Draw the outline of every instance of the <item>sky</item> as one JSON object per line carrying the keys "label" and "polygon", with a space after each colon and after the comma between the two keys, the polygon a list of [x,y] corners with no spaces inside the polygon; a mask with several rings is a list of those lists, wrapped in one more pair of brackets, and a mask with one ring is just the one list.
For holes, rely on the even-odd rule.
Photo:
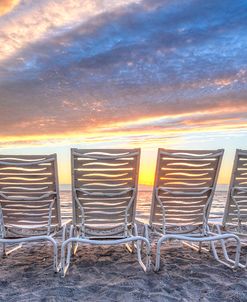
{"label": "sky", "polygon": [[27,0],[0,0],[0,153],[5,154],[32,154],[57,153],[59,161],[59,177],[61,183],[70,183],[70,148],[142,148],[140,184],[152,184],[158,147],[172,149],[212,149],[225,148],[219,183],[228,183],[236,148],[247,149],[247,0],[109,0],[45,0],[41,1]]}

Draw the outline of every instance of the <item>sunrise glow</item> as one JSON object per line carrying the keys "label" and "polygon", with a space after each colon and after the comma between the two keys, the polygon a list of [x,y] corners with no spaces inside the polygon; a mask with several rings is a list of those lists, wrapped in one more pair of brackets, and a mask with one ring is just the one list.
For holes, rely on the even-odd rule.
{"label": "sunrise glow", "polygon": [[226,184],[229,180],[235,148],[247,149],[247,40],[246,5],[245,1],[143,1],[131,0],[109,1],[84,1],[82,6],[78,1],[71,0],[29,1],[1,1],[0,8],[0,144],[2,154],[23,154],[58,153],[60,182],[64,184],[70,183],[70,148],[142,148],[141,168],[139,180],[141,184],[152,185],[154,176],[157,150],[159,147],[175,149],[213,149],[224,148],[225,152],[219,182]]}

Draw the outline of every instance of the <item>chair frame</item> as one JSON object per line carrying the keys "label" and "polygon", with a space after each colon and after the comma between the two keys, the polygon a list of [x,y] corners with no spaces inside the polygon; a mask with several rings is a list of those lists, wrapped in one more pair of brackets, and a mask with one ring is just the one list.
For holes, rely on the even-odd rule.
{"label": "chair frame", "polygon": [[[242,246],[247,246],[247,229],[244,230],[243,227],[241,215],[241,208],[244,206],[239,204],[237,200],[234,196],[234,194],[239,193],[243,193],[246,200],[247,200],[247,186],[236,186],[235,184],[238,178],[242,178],[243,181],[247,182],[247,175],[245,176],[247,169],[247,150],[236,149],[234,161],[231,176],[230,182],[227,195],[227,199],[225,207],[224,214],[222,222],[222,225],[213,223],[211,226],[211,230],[219,234],[224,234],[225,232],[230,233],[237,235],[240,239]],[[246,171],[241,172],[239,169],[239,165],[241,156],[246,157]],[[230,207],[235,205],[236,213],[235,213],[237,221],[229,221],[229,215],[232,214]],[[226,245],[222,241],[221,246],[224,253],[226,252]],[[247,256],[244,264],[242,263],[238,266],[247,268]],[[245,206],[245,210],[247,210],[247,206]],[[247,227],[247,222],[244,226]]]}
{"label": "chair frame", "polygon": [[[247,198],[247,185],[243,187],[239,186],[235,186],[235,182],[237,177],[237,173],[239,160],[241,156],[245,156],[247,159],[247,150],[237,149],[235,155],[235,157],[232,171],[230,183],[228,191],[227,200],[224,213],[222,224],[223,229],[226,229],[228,225],[228,218],[230,211],[230,207],[232,203],[236,207],[237,213],[237,223],[233,223],[230,225],[236,226],[237,230],[238,231],[234,232],[236,234],[240,236],[247,236],[247,233],[243,233],[241,229],[242,225],[241,212],[238,202],[234,196],[234,192],[236,191],[240,193],[246,193],[246,200]],[[246,177],[245,181],[247,182],[247,174]],[[247,170],[247,164],[246,166],[246,172]],[[247,205],[246,208],[247,210]]]}
{"label": "chair frame", "polygon": [[[140,156],[140,149],[71,149],[72,186],[73,212],[73,225],[71,225],[69,238],[63,242],[61,250],[61,256],[62,276],[65,276],[68,270],[71,260],[72,249],[75,256],[77,250],[78,244],[103,245],[113,245],[125,244],[128,251],[132,253],[136,247],[138,261],[144,271],[148,271],[150,267],[150,242],[144,237],[138,235],[137,226],[135,222],[136,203]],[[91,191],[78,187],[75,182],[75,173],[74,161],[76,156],[84,156],[85,158],[97,161],[103,160],[112,160],[122,158],[136,157],[136,170],[134,178],[134,187],[120,190],[120,192],[104,192],[104,189],[100,191]],[[86,220],[85,213],[83,206],[78,199],[77,192],[81,193],[88,197],[96,199],[100,197],[103,198],[118,198],[128,193],[132,194],[127,206],[124,211],[124,221],[119,225],[120,230],[115,228],[107,228],[104,223],[100,224],[101,229],[96,227],[95,228],[85,227]],[[146,244],[147,254],[145,264],[142,260],[141,251],[141,242]],[[129,212],[132,208],[131,221],[128,222]],[[79,214],[81,214],[81,221],[78,223]],[[94,155],[95,152],[101,154]],[[130,247],[129,243],[133,243]],[[95,172],[93,169],[91,173]],[[100,173],[105,172],[101,170]],[[119,234],[123,231],[122,235]]]}
{"label": "chair frame", "polygon": [[[0,191],[0,242],[3,248],[3,256],[7,256],[14,251],[22,247],[23,244],[27,242],[48,241],[53,245],[53,268],[55,272],[59,272],[58,255],[58,247],[56,242],[53,237],[63,228],[63,238],[66,238],[66,222],[63,226],[61,222],[60,201],[57,167],[57,154],[53,154],[49,155],[0,155],[0,163],[4,168],[0,169],[0,173],[5,170],[11,170],[15,183],[11,181],[12,187],[18,186],[18,177],[25,177],[23,175],[28,173],[28,177],[37,177],[37,172],[31,173],[32,167],[37,165],[51,163],[54,169],[51,170],[51,176],[53,179],[54,191],[50,192],[35,192],[29,187],[28,189],[28,183],[24,183],[23,187],[18,187],[22,193],[15,193],[15,188],[12,193],[11,190],[6,194],[4,190]],[[8,220],[8,216],[4,218],[4,211],[5,207],[17,202],[15,206],[18,214],[18,203],[25,208],[25,203],[28,202],[30,207],[32,207],[32,203],[39,207],[38,202],[42,202],[45,198],[52,198],[53,200],[50,204],[47,214],[48,218],[47,225],[38,225],[30,223],[27,225],[23,224],[17,225],[6,224],[4,220]],[[55,218],[57,222],[52,226],[52,215],[53,207],[56,202]],[[6,250],[6,245],[10,245],[19,244],[11,249]],[[3,177],[9,179],[9,176],[3,173]],[[38,196],[29,196],[31,195],[40,195]],[[21,231],[16,231],[17,229]]]}
{"label": "chair frame", "polygon": [[[224,264],[229,267],[234,268],[238,267],[241,247],[239,238],[233,234],[218,234],[210,230],[208,224],[208,218],[216,186],[221,163],[224,151],[223,149],[215,150],[170,150],[159,148],[158,152],[156,168],[155,181],[153,191],[153,195],[151,207],[150,220],[149,225],[144,225],[143,233],[148,234],[147,240],[150,232],[160,237],[157,243],[156,258],[154,271],[158,271],[160,268],[160,261],[161,247],[162,243],[172,240],[180,240],[186,245],[200,252],[202,251],[202,242],[209,242],[214,258],[219,262]],[[161,156],[164,155],[170,156],[175,159],[179,159],[188,160],[198,158],[196,159],[218,158],[217,170],[213,176],[213,183],[212,187],[202,187],[199,192],[195,192],[183,191],[184,188],[177,188],[159,187],[157,186],[160,175],[159,176],[159,171],[161,163]],[[202,195],[210,192],[207,201],[204,205],[203,210],[203,219],[200,224],[194,227],[191,234],[188,230],[181,230],[182,225],[177,224],[177,227],[180,227],[180,232],[167,232],[167,227],[169,227],[166,222],[166,211],[169,207],[169,205],[164,206],[164,205],[158,195],[160,190],[174,197],[178,196],[202,196]],[[215,241],[223,242],[223,241],[229,239],[236,241],[236,249],[235,260],[231,260],[228,256],[227,252],[225,250],[223,255],[224,259],[221,260],[216,250]],[[161,207],[163,224],[161,228],[156,226],[155,225],[153,220],[156,202]],[[189,244],[186,242],[197,242],[199,245]],[[199,155],[204,153],[209,155]],[[201,231],[197,230],[201,228]]]}

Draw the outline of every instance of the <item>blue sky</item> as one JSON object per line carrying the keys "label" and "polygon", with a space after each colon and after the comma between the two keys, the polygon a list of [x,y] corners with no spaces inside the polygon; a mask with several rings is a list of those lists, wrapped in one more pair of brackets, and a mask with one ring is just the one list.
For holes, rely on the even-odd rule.
{"label": "blue sky", "polygon": [[[69,182],[69,147],[74,146],[85,148],[96,147],[143,147],[142,182],[151,183],[157,147],[175,148],[206,149],[226,148],[221,183],[228,180],[235,148],[247,148],[247,1],[175,1],[140,1],[136,0],[102,1],[91,0],[87,1],[64,0],[56,1],[5,1],[0,4],[0,106],[1,111],[0,130],[0,144],[2,153],[58,153],[61,170],[61,182]],[[147,177],[149,169],[151,177]]]}

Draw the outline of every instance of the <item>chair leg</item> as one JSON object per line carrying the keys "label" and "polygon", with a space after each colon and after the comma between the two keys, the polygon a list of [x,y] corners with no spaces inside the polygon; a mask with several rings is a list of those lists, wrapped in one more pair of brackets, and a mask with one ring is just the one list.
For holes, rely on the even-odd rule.
{"label": "chair leg", "polygon": [[4,242],[2,245],[2,257],[5,257],[6,255],[6,246]]}
{"label": "chair leg", "polygon": [[[66,224],[63,226],[62,233],[62,242],[64,242],[67,238],[68,240],[68,226],[70,225]],[[61,264],[61,260],[60,258],[60,262],[59,262],[57,267],[57,271],[60,271],[62,266]]]}
{"label": "chair leg", "polygon": [[224,240],[220,240],[221,245],[223,253],[223,256],[225,260],[220,260],[215,246],[215,242],[213,240],[211,243],[212,253],[215,260],[231,268],[235,269],[239,267],[244,268],[245,266],[246,265],[242,265],[239,261],[240,259],[240,255],[241,247],[240,242],[237,242],[235,257],[235,260],[230,259],[228,254]]}
{"label": "chair leg", "polygon": [[68,225],[66,223],[63,227],[62,232],[62,242],[66,240],[67,236]]}
{"label": "chair leg", "polygon": [[136,247],[137,251],[137,258],[140,265],[143,269],[146,272],[150,271],[151,262],[150,257],[151,259],[151,254],[150,250],[151,252],[150,244],[145,242],[146,244],[146,250],[147,248],[146,255],[146,259],[145,264],[142,259],[141,252],[140,243],[138,239],[136,242],[137,249]]}
{"label": "chair leg", "polygon": [[[214,258],[219,262],[231,268],[236,268],[240,266],[239,261],[240,256],[241,244],[239,239],[236,235],[230,234],[223,234],[219,235],[211,233],[208,234],[211,236],[198,238],[194,237],[188,237],[181,235],[165,235],[158,240],[157,247],[156,258],[155,271],[158,271],[160,268],[160,256],[161,244],[165,241],[172,239],[177,240],[196,242],[210,242],[211,244],[212,249]],[[214,241],[223,241],[226,239],[232,239],[236,240],[237,247],[236,248],[236,252],[235,261],[231,260],[230,261],[231,264],[227,263],[227,261],[220,260],[217,253],[215,246]],[[224,255],[226,260],[230,259],[229,258],[227,254],[225,255]]]}
{"label": "chair leg", "polygon": [[157,272],[160,270],[160,256],[161,244],[167,239],[163,239],[163,237],[159,239],[157,243],[156,252],[156,257],[154,271]]}
{"label": "chair leg", "polygon": [[[224,238],[219,240],[220,244],[223,254],[223,256],[225,260],[220,260],[216,249],[215,242],[213,241],[211,241],[211,250],[214,257],[217,261],[231,268],[238,268],[236,267],[245,268],[246,266],[246,264],[244,265],[240,263],[240,260],[241,244],[240,240],[237,236],[233,235],[235,236],[234,238],[236,241],[236,247],[235,258],[234,260],[229,257],[225,242]],[[216,234],[218,235],[222,235],[222,233],[219,225],[215,225],[212,227],[212,231],[213,231],[215,227],[217,232]],[[216,233],[213,233],[209,232],[209,233],[214,234]]]}
{"label": "chair leg", "polygon": [[198,251],[200,254],[202,251],[202,242],[199,242]]}
{"label": "chair leg", "polygon": [[49,240],[53,245],[53,268],[55,273],[57,273],[59,271],[58,256],[58,249],[56,241],[52,238],[49,239]]}
{"label": "chair leg", "polygon": [[[137,243],[137,256],[139,264],[140,264],[144,271],[149,271],[150,267],[150,245],[147,239],[143,237],[139,236],[134,236],[122,239],[108,240],[109,241],[103,240],[93,240],[75,237],[67,239],[62,245],[61,252],[61,261],[62,275],[64,278],[68,270],[71,260],[71,250],[69,247],[71,244],[73,242],[85,244],[100,245],[110,245],[127,244],[125,243],[136,241]],[[144,264],[141,257],[140,242],[138,242],[142,240],[145,241],[146,247],[147,252],[146,263]],[[65,253],[67,247],[67,256],[66,257]]]}
{"label": "chair leg", "polygon": [[[70,242],[64,241],[61,248],[61,267],[62,277],[66,277],[65,276],[68,270],[70,264],[71,256],[72,247],[72,243]],[[66,246],[67,244],[67,255],[65,255]]]}
{"label": "chair leg", "polygon": [[[151,264],[151,247],[148,239],[144,237],[141,238],[144,238],[140,240],[136,240],[136,245],[137,255],[138,261],[141,266],[145,272],[150,270]],[[146,245],[146,262],[145,264],[143,263],[141,254],[142,252],[144,241]],[[138,234],[137,226],[135,223],[134,226],[134,236],[136,236],[137,238]],[[144,239],[146,240],[143,240]]]}
{"label": "chair leg", "polygon": [[29,240],[27,241],[32,241],[43,240],[50,241],[52,243],[53,247],[53,269],[55,273],[58,273],[59,271],[58,254],[58,249],[57,242],[50,236],[41,236],[41,237],[35,240]]}
{"label": "chair leg", "polygon": [[[72,252],[74,256],[75,255],[77,250],[78,245],[77,242],[73,241],[69,241],[68,243],[64,243],[67,242],[67,238],[66,240],[63,241],[61,249],[61,263],[62,277],[66,277],[65,276],[68,270],[70,264]],[[72,225],[70,227],[69,236],[68,240],[69,239],[74,237],[75,234],[75,237],[77,233],[76,229],[77,228]],[[67,253],[65,254],[66,249],[67,249]]]}
{"label": "chair leg", "polygon": [[[72,225],[72,229],[70,233],[70,239],[71,237],[80,238],[81,232],[80,228],[79,231],[76,226],[74,228]],[[73,255],[76,255],[78,247],[78,242],[72,242],[72,245]]]}
{"label": "chair leg", "polygon": [[[143,238],[144,237],[150,242],[149,236],[149,232],[148,227],[150,227],[146,224],[144,224],[142,234]],[[142,240],[141,245],[141,251],[143,248],[143,243],[144,243]]]}
{"label": "chair leg", "polygon": [[[6,254],[8,254],[18,249],[22,246],[23,243],[28,242],[46,241],[50,241],[52,243],[53,247],[53,268],[55,272],[58,272],[58,259],[57,250],[58,250],[56,241],[50,236],[44,235],[46,236],[36,236],[24,238],[3,239],[0,239],[0,243],[2,243],[4,247],[5,253]],[[18,244],[18,246],[17,246],[12,249],[8,251],[5,250],[5,245],[7,244]]]}
{"label": "chair leg", "polygon": [[[132,254],[136,253],[135,252],[136,246],[134,241],[130,242],[132,243],[126,243],[125,246],[128,252]],[[128,236],[131,236],[129,237],[133,236],[134,226],[133,226],[131,230],[131,231],[128,232]]]}

